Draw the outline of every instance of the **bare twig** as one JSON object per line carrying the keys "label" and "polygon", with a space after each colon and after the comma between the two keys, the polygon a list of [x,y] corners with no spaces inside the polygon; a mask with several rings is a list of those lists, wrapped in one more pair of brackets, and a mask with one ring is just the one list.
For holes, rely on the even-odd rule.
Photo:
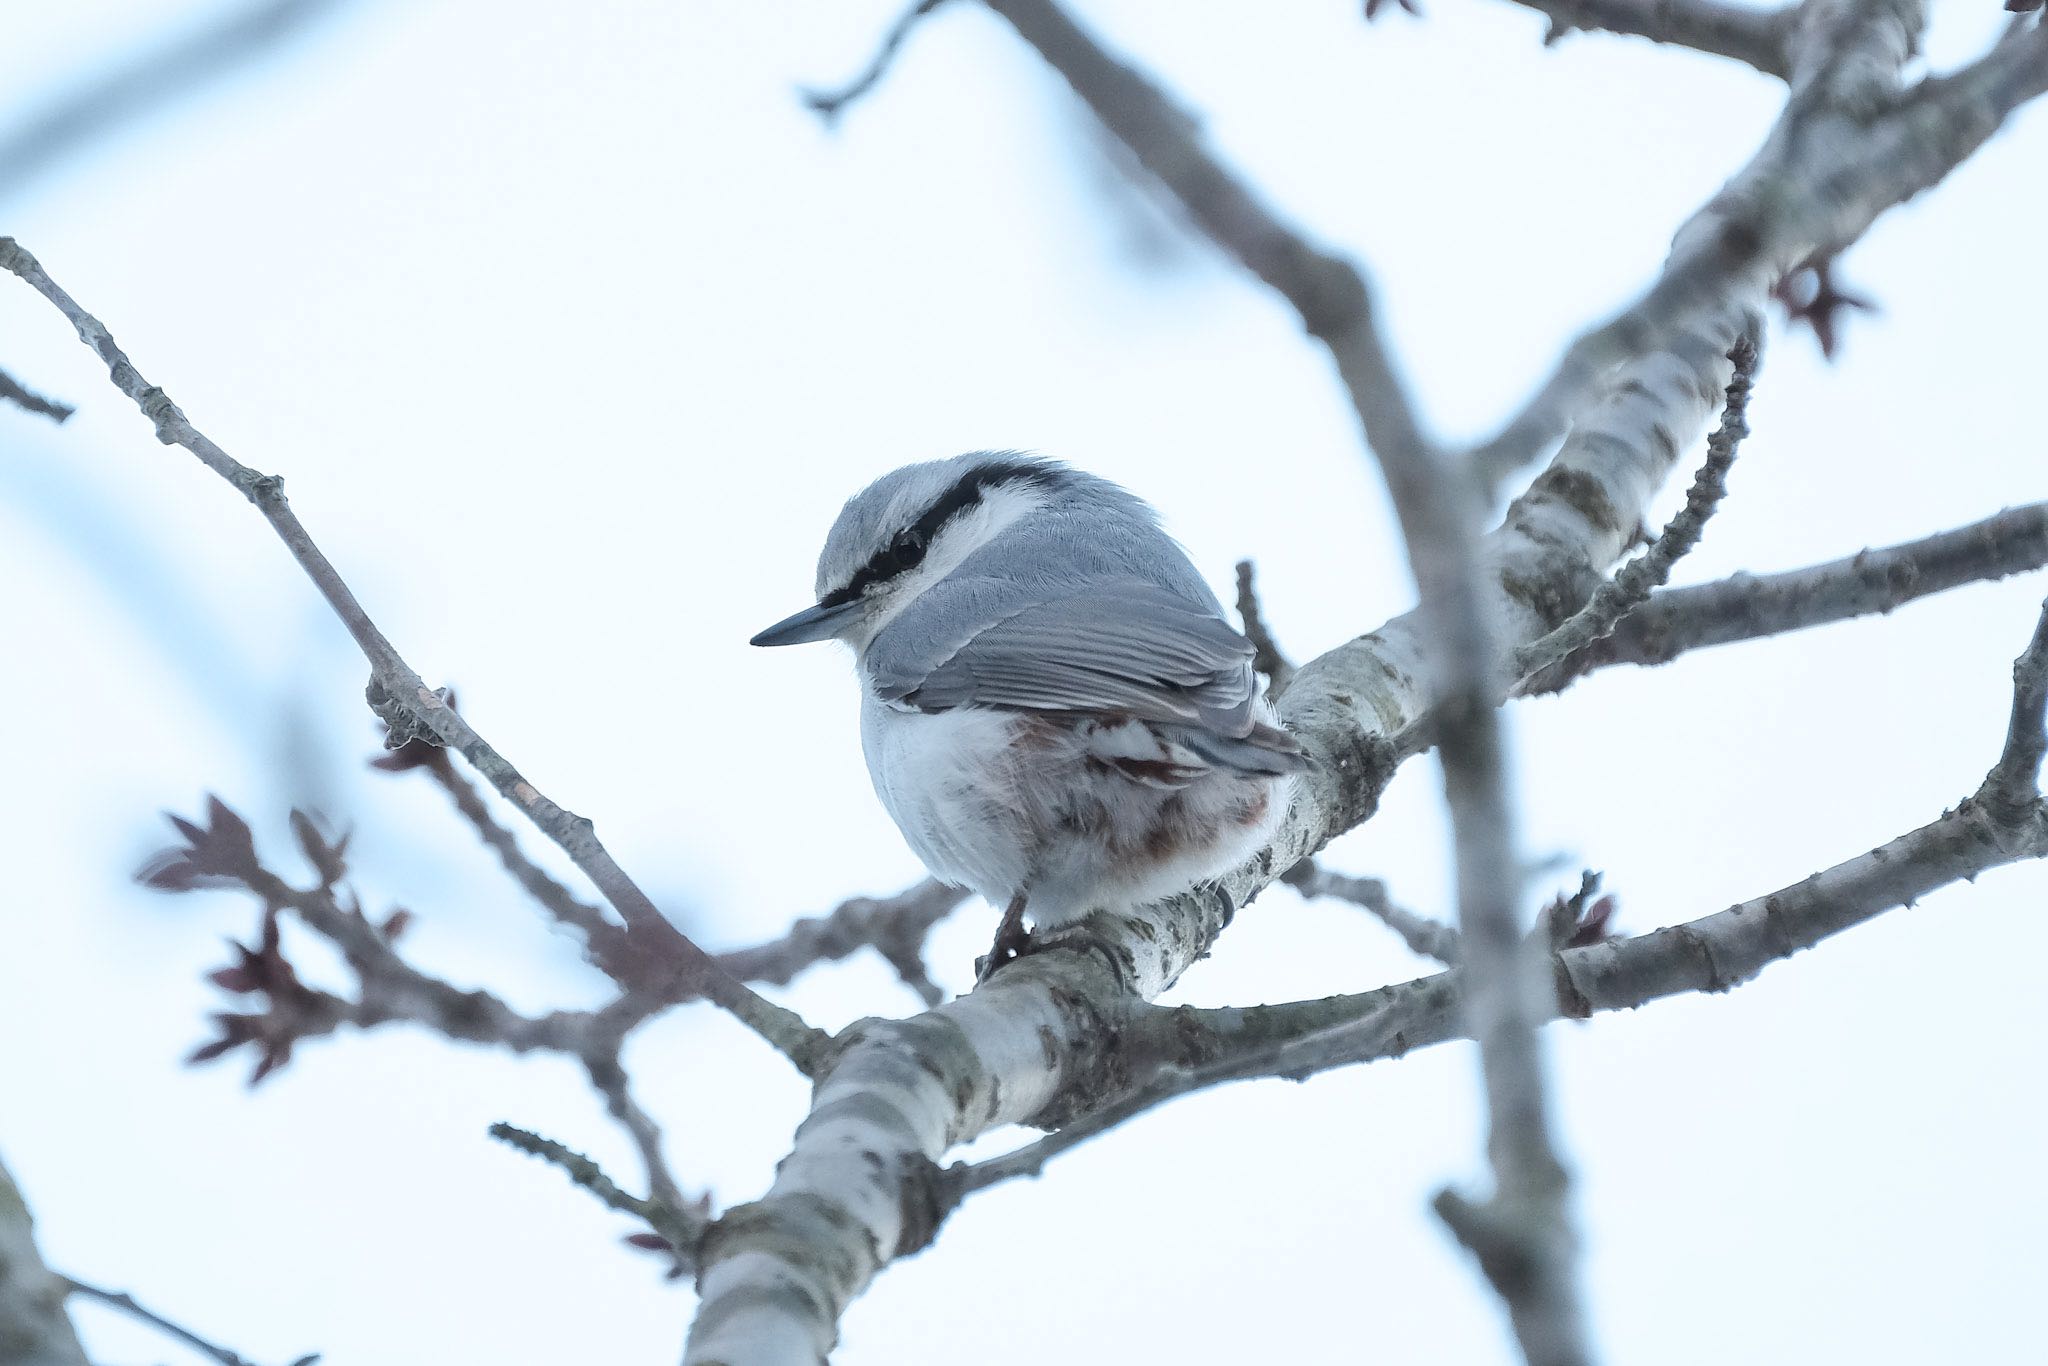
{"label": "bare twig", "polygon": [[1457,964],[1461,952],[1459,932],[1452,927],[1394,903],[1383,880],[1334,873],[1313,860],[1304,860],[1282,878],[1305,898],[1326,897],[1347,901],[1366,909],[1393,930],[1413,952],[1448,966]]}
{"label": "bare twig", "polygon": [[76,411],[72,406],[42,397],[23,386],[4,371],[0,371],[0,402],[10,403],[31,413],[49,418],[60,425]]}
{"label": "bare twig", "polygon": [[700,1208],[700,1203],[686,1199],[668,1167],[660,1127],[632,1096],[628,1076],[615,1051],[587,1055],[585,1062],[590,1081],[606,1101],[609,1114],[628,1132],[641,1156],[650,1199],[683,1216]]}
{"label": "bare twig", "polygon": [[724,967],[739,979],[785,985],[814,964],[841,959],[872,946],[927,1005],[936,1005],[944,996],[925,968],[923,949],[931,929],[967,899],[968,893],[928,879],[888,898],[851,898],[826,915],[798,920],[783,936],[766,943],[717,955]]}
{"label": "bare twig", "polygon": [[1624,565],[1584,606],[1548,635],[1516,651],[1512,671],[1517,679],[1526,679],[1553,667],[1568,667],[1571,656],[1613,633],[1617,625],[1667,582],[1674,565],[1697,545],[1706,524],[1726,494],[1726,476],[1747,431],[1746,410],[1759,356],[1760,333],[1753,325],[1729,353],[1734,369],[1727,387],[1722,422],[1708,442],[1708,452],[1682,508],[1640,556]]}
{"label": "bare twig", "polygon": [[490,1126],[489,1134],[507,1145],[547,1161],[563,1170],[573,1182],[591,1193],[608,1208],[640,1219],[667,1242],[680,1263],[687,1268],[703,1231],[703,1221],[689,1209],[672,1207],[660,1200],[634,1196],[616,1184],[595,1161],[557,1141],[501,1121]]}
{"label": "bare twig", "polygon": [[1790,72],[1785,42],[1797,11],[1797,4],[1768,11],[1710,0],[1514,0],[1525,7],[1547,15],[1551,21],[1544,43],[1552,45],[1574,31],[1600,31],[1643,37],[1657,43],[1683,47],[1743,62],[1766,74],[1785,78]]}
{"label": "bare twig", "polygon": [[[558,922],[581,931],[592,945],[604,941],[613,929],[600,909],[581,900],[572,891],[531,860],[520,847],[516,835],[495,819],[476,786],[455,767],[447,750],[425,738],[416,737],[375,760],[371,764],[391,773],[422,769],[446,793],[457,810],[471,825],[482,842],[497,855],[502,867],[527,894]],[[447,702],[454,711],[452,695]]]}
{"label": "bare twig", "polygon": [[0,200],[6,199],[36,174],[84,144],[262,56],[329,11],[340,8],[344,0],[261,0],[225,14],[206,26],[147,49],[95,81],[72,88],[0,135]]}
{"label": "bare twig", "polygon": [[1294,673],[1294,667],[1277,644],[1263,616],[1254,581],[1255,569],[1252,560],[1241,560],[1236,565],[1236,606],[1242,622],[1244,634],[1255,648],[1253,667],[1268,679],[1268,696],[1274,697],[1284,690]]}
{"label": "bare twig", "polygon": [[[257,1083],[288,1061],[297,1043],[349,1025],[366,1029],[398,1021],[418,1023],[452,1039],[503,1046],[518,1052],[547,1049],[585,1057],[596,1041],[616,1038],[607,1018],[590,1012],[558,1011],[538,1016],[523,1015],[487,991],[460,988],[411,966],[393,946],[410,913],[398,912],[379,925],[366,916],[343,885],[345,841],[330,844],[297,812],[294,825],[320,876],[310,888],[294,886],[262,863],[247,823],[216,798],[209,801],[206,824],[172,818],[186,842],[153,858],[139,876],[146,886],[173,893],[212,887],[237,887],[254,895],[265,908],[254,944],[231,943],[236,961],[209,975],[213,984],[233,994],[265,998],[265,1009],[216,1014],[217,1037],[194,1052],[188,1061],[205,1063],[247,1044],[259,1057],[250,1082]],[[338,948],[359,981],[358,997],[351,999],[304,984],[283,951],[277,915],[287,908]]]}
{"label": "bare twig", "polygon": [[905,41],[917,23],[938,8],[946,0],[918,0],[897,18],[888,29],[868,66],[851,82],[834,90],[807,88],[800,92],[805,105],[820,116],[829,125],[834,124],[847,107],[865,95],[878,84],[893,63]]}
{"label": "bare twig", "polygon": [[[252,1366],[248,1359],[226,1347],[205,1338],[137,1302],[130,1293],[110,1291],[68,1276],[61,1279],[70,1293],[109,1306],[175,1340],[223,1366]],[[300,1356],[290,1366],[312,1366],[321,1359],[318,1353]]]}
{"label": "bare twig", "polygon": [[1892,610],[1907,603],[1971,583],[1996,580],[2048,566],[2048,503],[2036,503],[2006,510],[1955,530],[1799,569],[1763,576],[1742,574],[1702,585],[1661,590],[1621,622],[1614,634],[1526,682],[1523,691],[1530,694],[1558,691],[1588,671],[1620,664],[1659,665],[1697,649],[1787,633]]}
{"label": "bare twig", "polygon": [[1988,774],[1981,792],[2001,818],[2018,819],[2040,802],[2039,778],[2044,755],[2048,755],[2048,601],[2044,603],[2030,642],[2013,665],[2014,688],[2007,735],[2000,757]]}
{"label": "bare twig", "polygon": [[373,621],[288,506],[280,478],[245,467],[197,430],[163,391],[147,383],[99,321],[77,304],[13,238],[0,237],[0,264],[51,301],[109,367],[111,379],[155,425],[159,441],[187,449],[255,505],[350,632],[373,668],[369,699],[390,728],[393,747],[427,736],[459,751],[499,791],[563,849],[626,921],[626,935],[605,934],[593,946],[598,962],[627,988],[671,1000],[679,993],[701,995],[730,1012],[807,1073],[817,1066],[828,1039],[791,1011],[766,1000],[735,979],[667,919],[596,838],[592,824],[545,797],[413,671]]}

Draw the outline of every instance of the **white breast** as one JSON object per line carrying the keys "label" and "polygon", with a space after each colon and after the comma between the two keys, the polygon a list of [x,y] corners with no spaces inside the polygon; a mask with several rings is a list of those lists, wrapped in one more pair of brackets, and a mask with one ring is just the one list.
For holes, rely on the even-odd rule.
{"label": "white breast", "polygon": [[905,710],[881,701],[864,687],[861,717],[862,744],[876,793],[914,851],[940,881],[968,887],[999,908],[1022,886],[1028,872],[1027,825],[1016,805],[1010,716],[972,707],[931,714]]}

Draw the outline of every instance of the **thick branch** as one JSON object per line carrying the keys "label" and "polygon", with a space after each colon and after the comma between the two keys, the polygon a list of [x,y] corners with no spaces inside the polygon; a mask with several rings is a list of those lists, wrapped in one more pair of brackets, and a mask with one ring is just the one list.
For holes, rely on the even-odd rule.
{"label": "thick branch", "polygon": [[64,1305],[68,1284],[45,1267],[34,1238],[34,1219],[5,1166],[0,1164],[0,1366],[89,1366]]}
{"label": "thick branch", "polygon": [[1514,0],[1551,18],[1545,43],[1555,43],[1575,30],[1600,31],[1643,37],[1657,43],[1679,46],[1743,62],[1768,75],[1787,77],[1790,70],[1784,44],[1797,10],[1796,5],[1765,11],[1715,0]]}
{"label": "thick branch", "polygon": [[159,441],[186,449],[255,504],[355,640],[373,669],[369,698],[390,726],[395,744],[426,735],[456,750],[568,854],[626,921],[626,935],[608,934],[593,945],[601,965],[624,985],[658,996],[702,995],[730,1012],[807,1072],[815,1067],[827,1040],[792,1012],[765,1000],[725,972],[708,954],[671,924],[596,838],[592,824],[545,797],[413,671],[373,621],[288,506],[280,479],[244,466],[197,430],[162,390],[147,383],[98,320],[78,305],[13,238],[0,237],[0,267],[11,271],[53,304],[109,367],[112,381],[155,425]]}
{"label": "thick branch", "polygon": [[1546,381],[1502,431],[1473,451],[1483,481],[1491,486],[1541,453],[1617,363],[1658,344],[1667,331],[1699,307],[1737,299],[1759,302],[1770,285],[1799,263],[1833,254],[1855,240],[1884,212],[1936,184],[1995,133],[2015,107],[2048,89],[2048,30],[2013,31],[1978,62],[1953,75],[1901,91],[1897,72],[1917,43],[1923,8],[1916,0],[1811,0],[1801,6],[1788,39],[1792,92],[1784,113],[1752,160],[1680,229],[1659,279],[1634,304],[1574,342]]}

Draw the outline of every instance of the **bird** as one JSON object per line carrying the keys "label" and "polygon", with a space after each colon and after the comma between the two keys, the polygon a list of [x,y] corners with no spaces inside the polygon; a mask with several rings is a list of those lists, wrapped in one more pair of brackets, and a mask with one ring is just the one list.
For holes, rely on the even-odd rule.
{"label": "bird", "polygon": [[1049,931],[1100,909],[1126,909],[1186,890],[1237,865],[1272,837],[1308,759],[1259,690],[1250,642],[1228,623],[1215,596],[1149,504],[1113,482],[1049,459],[1013,451],[984,451],[898,467],[851,497],[831,527],[816,566],[815,603],[752,636],[754,647],[840,640],[856,653],[862,749],[878,797],[912,849],[938,881],[971,890],[1003,913],[992,950],[978,962],[977,983],[1033,947],[1023,919]]}

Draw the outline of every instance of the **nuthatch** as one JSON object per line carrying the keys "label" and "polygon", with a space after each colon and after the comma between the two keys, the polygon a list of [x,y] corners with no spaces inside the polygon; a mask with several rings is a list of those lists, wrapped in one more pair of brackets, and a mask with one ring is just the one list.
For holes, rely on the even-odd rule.
{"label": "nuthatch", "polygon": [[1257,691],[1252,645],[1228,624],[1215,597],[1148,504],[1112,483],[1050,461],[1009,453],[977,453],[897,469],[851,498],[831,528],[816,571],[818,602],[752,637],[758,647],[838,639],[855,648],[863,690],[860,733],[875,791],[915,852],[939,880],[969,888],[1006,912],[983,978],[1024,946],[1023,910],[1041,927],[1059,926],[1098,908],[1127,908],[1178,892],[1231,868],[1269,838],[1283,814],[1304,753]]}

